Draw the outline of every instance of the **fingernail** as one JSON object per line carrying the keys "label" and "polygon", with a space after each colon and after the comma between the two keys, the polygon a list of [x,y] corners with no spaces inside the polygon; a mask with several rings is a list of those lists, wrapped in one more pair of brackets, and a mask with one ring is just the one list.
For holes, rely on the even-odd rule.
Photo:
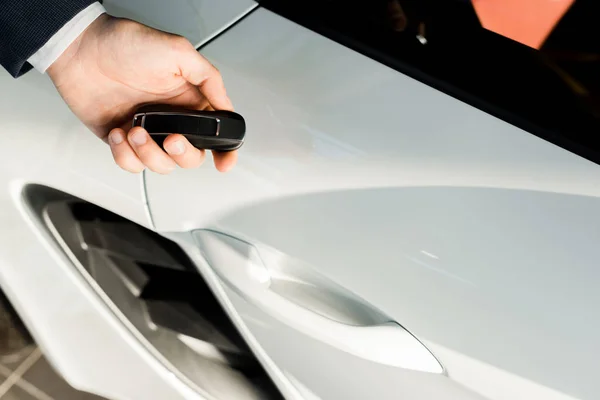
{"label": "fingernail", "polygon": [[123,136],[120,132],[116,132],[116,131],[109,134],[109,142],[112,144],[117,145],[123,142]]}
{"label": "fingernail", "polygon": [[146,132],[142,131],[135,131],[131,136],[131,140],[134,144],[138,145],[142,145],[146,143],[147,139],[147,135]]}
{"label": "fingernail", "polygon": [[176,141],[168,145],[166,149],[170,154],[177,155],[179,155],[183,153],[185,149],[185,144],[181,141]]}

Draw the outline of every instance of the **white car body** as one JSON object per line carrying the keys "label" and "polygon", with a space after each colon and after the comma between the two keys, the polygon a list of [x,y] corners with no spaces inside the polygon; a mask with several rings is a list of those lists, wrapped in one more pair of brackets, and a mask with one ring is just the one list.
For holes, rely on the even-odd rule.
{"label": "white car body", "polygon": [[[600,222],[600,167],[594,163],[388,67],[247,0],[171,2],[165,14],[165,2],[105,1],[107,10],[188,37],[218,67],[237,111],[245,117],[249,131],[236,169],[224,175],[207,165],[195,170],[179,170],[168,176],[126,173],[114,165],[109,150],[72,115],[47,78],[34,71],[17,80],[0,71],[0,123],[3,152],[0,171],[0,285],[52,363],[74,387],[112,399],[191,399],[226,398],[181,373],[125,320],[99,286],[77,268],[25,200],[23,190],[32,184],[46,186],[90,202],[176,241],[191,258],[232,321],[283,397],[292,399],[529,399],[562,400],[597,398],[600,389],[596,375],[600,332],[597,254]],[[380,324],[358,326],[324,317],[318,308],[339,307],[339,300],[365,308],[366,317],[400,324],[383,331]],[[295,302],[260,285],[268,280],[304,284]],[[231,254],[211,231],[241,239],[258,257]],[[313,300],[306,285],[326,300]]]}

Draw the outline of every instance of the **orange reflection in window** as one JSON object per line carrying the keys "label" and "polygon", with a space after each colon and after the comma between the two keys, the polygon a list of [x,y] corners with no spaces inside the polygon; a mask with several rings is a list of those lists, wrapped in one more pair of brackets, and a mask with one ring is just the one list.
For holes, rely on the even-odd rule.
{"label": "orange reflection in window", "polygon": [[538,49],[575,0],[471,0],[483,27],[531,47]]}

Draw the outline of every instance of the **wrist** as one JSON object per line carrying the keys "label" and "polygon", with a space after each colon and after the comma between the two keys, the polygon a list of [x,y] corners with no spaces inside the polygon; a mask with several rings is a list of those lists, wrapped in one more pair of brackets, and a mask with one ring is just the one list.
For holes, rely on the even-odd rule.
{"label": "wrist", "polygon": [[55,84],[61,75],[69,69],[69,66],[74,64],[74,62],[78,57],[81,47],[87,45],[85,44],[95,39],[109,22],[115,18],[105,13],[104,13],[99,16],[76,37],[76,38],[62,53],[48,68],[46,71],[48,75]]}

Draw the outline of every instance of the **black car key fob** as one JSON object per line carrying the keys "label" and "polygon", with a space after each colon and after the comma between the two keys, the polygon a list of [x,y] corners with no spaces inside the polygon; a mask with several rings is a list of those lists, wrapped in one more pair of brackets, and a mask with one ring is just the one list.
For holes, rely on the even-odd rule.
{"label": "black car key fob", "polygon": [[152,138],[162,147],[165,138],[170,134],[174,133],[183,134],[195,148],[220,151],[231,151],[239,148],[243,145],[246,130],[244,118],[235,112],[227,111],[201,111],[166,105],[148,105],[140,108],[135,112],[133,119],[133,126],[140,126],[146,129]]}

